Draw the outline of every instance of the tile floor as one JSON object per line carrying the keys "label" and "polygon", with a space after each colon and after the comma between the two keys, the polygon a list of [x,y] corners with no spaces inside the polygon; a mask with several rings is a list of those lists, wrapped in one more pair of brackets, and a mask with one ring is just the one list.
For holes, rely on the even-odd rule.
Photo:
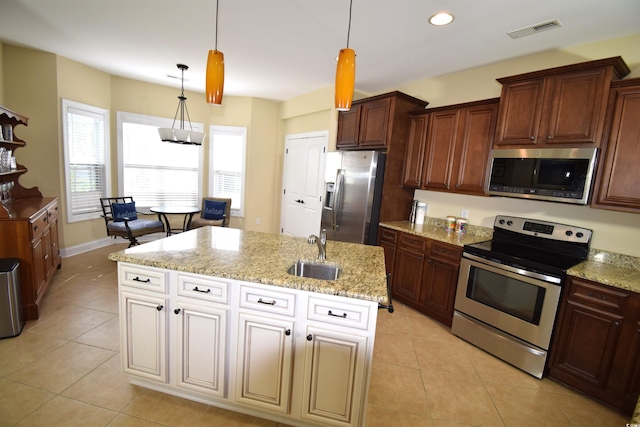
{"label": "tile floor", "polygon": [[[130,385],[126,377],[120,373],[116,265],[106,259],[106,254],[125,248],[119,244],[63,259],[62,267],[47,293],[40,320],[27,322],[21,336],[0,340],[0,426],[118,426],[279,426],[273,422],[249,417]],[[623,427],[628,421],[626,417],[548,379],[536,380],[451,335],[448,328],[400,304],[395,304],[396,312],[380,311],[369,398],[367,426],[443,427],[448,426],[570,426]]]}

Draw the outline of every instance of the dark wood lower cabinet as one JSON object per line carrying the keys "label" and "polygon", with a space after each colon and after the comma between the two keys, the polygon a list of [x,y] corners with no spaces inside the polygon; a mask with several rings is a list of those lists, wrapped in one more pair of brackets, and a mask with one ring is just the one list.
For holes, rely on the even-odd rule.
{"label": "dark wood lower cabinet", "polygon": [[569,277],[566,285],[552,347],[548,375],[630,415],[634,408],[640,394],[640,295],[631,292],[575,277]]}
{"label": "dark wood lower cabinet", "polygon": [[457,246],[407,233],[391,230],[381,227],[380,236],[380,244],[385,250],[387,272],[391,274],[392,298],[448,326],[452,324],[454,302],[462,248]]}

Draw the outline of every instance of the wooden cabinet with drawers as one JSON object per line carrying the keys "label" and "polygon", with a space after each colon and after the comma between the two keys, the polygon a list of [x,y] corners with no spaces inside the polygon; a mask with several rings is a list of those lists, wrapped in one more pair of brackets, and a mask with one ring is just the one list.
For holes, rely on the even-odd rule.
{"label": "wooden cabinet with drawers", "polygon": [[570,276],[565,287],[565,293],[562,301],[552,348],[549,369],[549,376],[586,393],[628,414],[632,413],[640,394],[640,295],[635,293],[579,278]]}
{"label": "wooden cabinet with drawers", "polygon": [[462,247],[412,234],[389,229],[385,227],[380,227],[379,236],[379,243],[385,250],[385,257],[387,268],[387,273],[391,273],[391,281],[392,297],[442,323],[450,327],[453,317],[455,295],[462,251]]}
{"label": "wooden cabinet with drawers", "polygon": [[599,147],[602,139],[610,83],[628,74],[630,70],[620,57],[614,57],[497,79],[503,85],[500,101],[500,108],[496,135],[495,148],[550,147],[561,145]]}
{"label": "wooden cabinet with drawers", "polygon": [[61,265],[61,260],[58,244],[58,204],[56,198],[29,198],[27,199],[16,199],[2,204],[0,211],[0,258],[18,258],[20,262],[20,277],[24,316],[26,320],[33,320],[39,318],[39,307],[43,297],[51,282],[56,271]]}

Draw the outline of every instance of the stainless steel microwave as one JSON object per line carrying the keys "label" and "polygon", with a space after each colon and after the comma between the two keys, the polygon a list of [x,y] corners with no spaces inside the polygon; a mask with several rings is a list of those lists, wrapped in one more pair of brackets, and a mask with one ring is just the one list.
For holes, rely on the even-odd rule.
{"label": "stainless steel microwave", "polygon": [[488,194],[495,195],[579,204],[587,204],[588,202],[596,164],[597,154],[597,148],[540,148],[536,149],[498,149],[492,150],[490,161],[490,168],[485,189]]}

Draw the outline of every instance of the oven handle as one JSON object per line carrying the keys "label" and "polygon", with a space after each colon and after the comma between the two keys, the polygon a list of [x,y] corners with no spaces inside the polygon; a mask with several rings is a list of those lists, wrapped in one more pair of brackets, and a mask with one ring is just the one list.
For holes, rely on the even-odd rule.
{"label": "oven handle", "polygon": [[524,276],[533,278],[560,285],[562,281],[562,278],[560,278],[539,273],[532,272],[514,267],[504,264],[495,262],[482,257],[471,254],[464,252],[463,257],[500,269]]}

